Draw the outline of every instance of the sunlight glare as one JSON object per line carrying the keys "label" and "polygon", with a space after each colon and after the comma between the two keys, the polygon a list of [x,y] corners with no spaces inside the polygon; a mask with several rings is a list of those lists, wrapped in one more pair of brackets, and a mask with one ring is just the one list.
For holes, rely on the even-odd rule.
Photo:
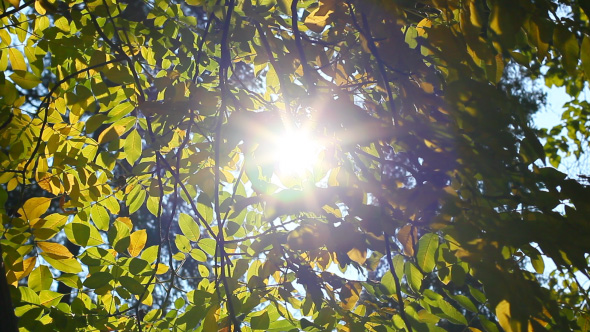
{"label": "sunlight glare", "polygon": [[311,136],[304,131],[291,131],[286,133],[277,141],[275,154],[278,165],[281,172],[292,175],[303,175],[306,171],[311,169],[316,161],[319,153],[321,149],[321,145],[317,142],[313,140]]}

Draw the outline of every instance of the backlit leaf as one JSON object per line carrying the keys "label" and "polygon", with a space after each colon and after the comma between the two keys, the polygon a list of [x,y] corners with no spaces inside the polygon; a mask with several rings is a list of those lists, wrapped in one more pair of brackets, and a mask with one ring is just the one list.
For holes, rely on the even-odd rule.
{"label": "backlit leaf", "polygon": [[145,245],[147,241],[147,231],[145,230],[139,230],[130,234],[130,242],[128,250],[130,255],[133,257],[137,257],[141,252],[145,246]]}
{"label": "backlit leaf", "polygon": [[37,242],[38,247],[46,253],[46,254],[51,256],[57,259],[64,258],[69,258],[73,257],[73,255],[66,247],[61,244],[53,242]]}
{"label": "backlit leaf", "polygon": [[24,89],[32,89],[34,88],[41,83],[41,81],[38,77],[31,73],[26,71],[18,70],[13,73],[9,76],[17,85]]}
{"label": "backlit leaf", "polygon": [[416,256],[417,262],[419,267],[425,272],[429,273],[434,269],[435,265],[435,255],[438,247],[439,241],[438,235],[431,233],[427,233],[420,238],[418,242],[418,248]]}
{"label": "backlit leaf", "polygon": [[85,280],[83,283],[84,286],[91,289],[96,289],[105,286],[111,281],[113,280],[113,277],[111,273],[102,271],[104,272],[96,272],[92,274],[87,278]]}
{"label": "backlit leaf", "polygon": [[200,231],[199,227],[195,221],[189,214],[181,213],[178,220],[179,226],[184,235],[191,241],[196,242],[200,239]]}
{"label": "backlit leaf", "polygon": [[127,156],[126,158],[128,162],[132,165],[138,160],[142,153],[142,141],[141,137],[137,131],[138,130],[132,130],[126,138],[124,145],[124,149]]}

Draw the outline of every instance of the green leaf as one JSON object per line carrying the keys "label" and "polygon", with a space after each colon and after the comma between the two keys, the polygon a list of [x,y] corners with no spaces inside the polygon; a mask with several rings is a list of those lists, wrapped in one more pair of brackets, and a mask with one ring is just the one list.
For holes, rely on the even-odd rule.
{"label": "green leaf", "polygon": [[444,314],[445,315],[438,315],[440,316],[447,319],[451,322],[455,324],[458,324],[467,325],[467,321],[465,317],[453,306],[448,302],[441,298],[437,301],[437,306],[441,309]]}
{"label": "green leaf", "polygon": [[423,274],[410,262],[406,262],[405,265],[405,272],[408,284],[410,285],[411,289],[418,293],[420,292],[421,287],[423,278],[424,278]]}
{"label": "green leaf", "polygon": [[142,141],[141,137],[136,129],[133,129],[125,139],[124,150],[126,154],[126,158],[128,162],[132,165],[139,159],[142,153]]}
{"label": "green leaf", "polygon": [[578,62],[579,56],[579,46],[578,41],[574,33],[570,32],[565,26],[557,25],[554,31],[553,41],[556,48],[558,49],[562,56],[562,61],[567,72],[571,75],[576,75],[576,70]]}
{"label": "green leaf", "polygon": [[586,80],[590,80],[590,38],[588,35],[584,35],[581,46],[580,57],[582,63],[582,67],[584,71],[586,78]]}
{"label": "green leaf", "polygon": [[118,280],[125,289],[126,289],[133,294],[137,295],[141,295],[144,292],[145,288],[140,282],[131,277],[127,276],[120,276]]}
{"label": "green leaf", "polygon": [[83,247],[90,246],[94,246],[98,245],[103,244],[102,236],[101,236],[99,231],[92,224],[74,221],[65,226],[64,230],[68,240],[75,244]]}
{"label": "green leaf", "polygon": [[390,295],[395,294],[396,290],[395,280],[391,271],[386,271],[381,280],[381,284],[386,288],[388,295]]}
{"label": "green leaf", "polygon": [[433,233],[427,233],[421,237],[418,243],[418,250],[416,256],[418,265],[424,272],[428,273],[432,272],[436,264],[435,257],[439,242],[439,236]]}
{"label": "green leaf", "polygon": [[253,331],[254,330],[266,330],[269,328],[270,324],[270,319],[267,311],[265,310],[262,314],[250,317],[250,325]]}
{"label": "green leaf", "polygon": [[9,76],[17,85],[24,89],[32,89],[34,88],[41,83],[41,81],[38,77],[31,73],[26,71],[18,70],[17,70]]}
{"label": "green leaf", "polygon": [[95,289],[100,288],[107,285],[111,281],[113,280],[113,277],[111,273],[107,272],[98,272],[91,274],[83,283],[84,286],[91,289]]}
{"label": "green leaf", "polygon": [[179,226],[184,235],[192,242],[197,242],[200,237],[200,230],[198,225],[195,221],[189,214],[181,213],[179,217]]}

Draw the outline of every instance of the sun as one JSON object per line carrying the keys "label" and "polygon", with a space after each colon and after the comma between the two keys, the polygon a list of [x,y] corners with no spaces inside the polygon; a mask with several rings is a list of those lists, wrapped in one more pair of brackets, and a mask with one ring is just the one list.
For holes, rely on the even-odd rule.
{"label": "sun", "polygon": [[322,147],[319,141],[314,139],[309,133],[304,130],[289,130],[279,137],[275,143],[275,156],[280,172],[287,175],[296,175],[300,176],[312,169],[317,160]]}

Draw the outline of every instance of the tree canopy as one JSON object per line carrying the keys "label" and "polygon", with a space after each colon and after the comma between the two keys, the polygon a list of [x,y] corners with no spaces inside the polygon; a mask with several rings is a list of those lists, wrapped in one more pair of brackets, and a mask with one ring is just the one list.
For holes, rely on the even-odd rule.
{"label": "tree canopy", "polygon": [[[318,0],[0,0],[0,198],[1,226],[0,320],[7,331],[409,331],[589,331],[590,319],[587,279],[590,248],[590,187],[554,168],[565,154],[584,150],[588,136],[588,103],[578,98],[590,76],[590,4],[583,0]],[[563,123],[550,130],[537,131],[529,119],[540,102],[504,70],[508,65],[552,85],[565,86],[573,99],[564,112]],[[545,263],[552,261],[556,271],[545,271]]]}

